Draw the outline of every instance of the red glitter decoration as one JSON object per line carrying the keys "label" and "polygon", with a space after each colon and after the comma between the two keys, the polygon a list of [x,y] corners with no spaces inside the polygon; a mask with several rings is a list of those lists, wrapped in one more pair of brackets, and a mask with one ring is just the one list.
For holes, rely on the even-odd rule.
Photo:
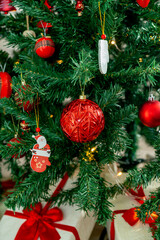
{"label": "red glitter decoration", "polygon": [[146,8],[149,4],[150,0],[137,0],[137,2],[142,8]]}
{"label": "red glitter decoration", "polygon": [[84,11],[84,7],[83,0],[77,0],[77,2],[75,8],[78,13],[78,16],[81,16],[82,14],[83,9]]}
{"label": "red glitter decoration", "polygon": [[26,120],[22,120],[20,123],[21,129],[24,131],[28,132],[30,130],[29,125],[29,124],[24,121]]}
{"label": "red glitter decoration", "polygon": [[52,56],[54,54],[55,50],[55,45],[53,41],[50,37],[43,37],[39,39],[38,40],[35,45],[35,50],[38,56],[40,56],[42,58],[48,58]]}
{"label": "red glitter decoration", "polygon": [[8,14],[9,11],[14,11],[17,9],[13,6],[9,4],[13,1],[9,0],[0,0],[0,11],[2,11],[6,14]]}
{"label": "red glitter decoration", "polygon": [[[29,100],[25,102],[22,101],[22,97],[21,99],[19,95],[21,91],[21,90],[20,88],[18,93],[17,91],[15,94],[15,99],[16,103],[19,107],[23,107],[24,111],[28,112],[29,113],[34,107],[34,103],[31,103]],[[26,85],[22,86],[22,89],[24,89],[23,94],[25,94],[25,91],[31,91],[31,87],[29,85]],[[23,102],[23,104],[21,103]]]}
{"label": "red glitter decoration", "polygon": [[4,97],[8,98],[10,97],[12,93],[11,82],[11,76],[6,72],[0,72],[0,98],[4,98]]}
{"label": "red glitter decoration", "polygon": [[[15,147],[10,143],[21,143],[21,140],[23,139],[19,138],[12,138],[7,145],[9,147]],[[18,156],[18,154],[15,154],[11,157],[13,158],[17,158]],[[23,154],[19,156],[20,158],[26,155],[24,154]]]}
{"label": "red glitter decoration", "polygon": [[153,128],[154,127],[160,126],[160,102],[156,100],[150,100],[146,102],[145,102],[142,106],[139,111],[139,117],[141,121],[145,126]]}
{"label": "red glitter decoration", "polygon": [[62,113],[60,121],[61,127],[64,133],[71,141],[78,142],[82,143],[91,141],[97,138],[103,129],[104,129],[105,123],[104,115],[102,111],[98,105],[92,101],[87,99],[78,99],[73,101],[65,107]]}

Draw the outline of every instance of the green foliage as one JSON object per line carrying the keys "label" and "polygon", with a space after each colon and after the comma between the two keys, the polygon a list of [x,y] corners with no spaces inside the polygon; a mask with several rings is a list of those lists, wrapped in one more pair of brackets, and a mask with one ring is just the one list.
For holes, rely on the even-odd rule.
{"label": "green foliage", "polygon": [[[12,83],[13,95],[8,99],[0,99],[1,126],[0,133],[0,155],[8,165],[12,172],[12,176],[16,183],[16,190],[7,200],[7,206],[15,209],[16,206],[29,207],[31,203],[35,204],[41,199],[48,200],[48,192],[50,184],[56,184],[66,171],[71,175],[78,166],[79,172],[77,179],[73,185],[73,189],[62,191],[53,201],[60,205],[64,203],[75,204],[78,208],[87,211],[93,211],[99,224],[105,224],[107,219],[111,218],[111,205],[108,199],[123,191],[116,185],[112,186],[101,177],[105,165],[121,159],[121,152],[136,149],[135,136],[127,132],[128,124],[132,123],[136,130],[139,123],[137,113],[141,104],[146,101],[149,91],[149,84],[155,92],[159,87],[160,66],[159,43],[159,35],[160,31],[159,20],[160,7],[156,1],[151,0],[149,8],[142,9],[137,3],[130,0],[125,1],[101,0],[101,7],[102,15],[106,11],[105,26],[105,32],[109,45],[110,60],[107,74],[103,75],[99,73],[97,52],[98,41],[102,33],[101,28],[98,5],[98,0],[92,0],[84,1],[85,7],[82,17],[78,17],[74,6],[70,0],[59,1],[55,0],[50,0],[50,5],[55,7],[51,13],[44,4],[44,0],[14,0],[13,4],[23,10],[13,15],[0,15],[1,36],[8,40],[8,46],[18,47],[18,51],[13,59],[9,58],[6,70],[12,75]],[[65,104],[64,100],[69,99],[74,100],[84,93],[90,99],[98,104],[104,112],[105,120],[105,128],[97,139],[89,143],[82,144],[72,142],[65,136],[60,127],[60,117]],[[39,105],[41,134],[45,136],[51,148],[50,167],[43,173],[32,172],[30,166],[31,150],[36,141],[31,137],[35,133],[36,123],[34,110],[28,113],[16,104],[14,94],[19,92],[19,97],[23,104],[28,100],[36,105],[38,93]],[[146,135],[156,150],[156,160],[147,165],[143,170],[131,170],[123,186],[128,187],[136,187],[141,184],[145,186],[154,179],[160,179],[159,161],[160,157],[160,142],[158,133],[154,128],[146,132],[143,127],[141,133]],[[38,28],[37,23],[42,20],[52,24],[52,28],[49,28],[49,33],[56,45],[56,51],[50,59],[41,59],[35,52],[34,48],[36,39],[40,38],[43,30]],[[141,208],[139,215],[143,221],[146,214],[149,210],[158,211],[159,201],[159,190],[156,191],[155,198],[147,201]],[[26,13],[30,18],[30,29],[36,32],[37,37],[24,38],[23,33],[26,29]],[[14,137],[16,131],[22,139],[20,143],[13,143],[11,147],[6,146],[10,139]],[[22,152],[26,154],[25,164],[20,166],[17,158],[12,158],[13,154],[18,154],[18,158]],[[23,131],[19,126],[20,120],[25,120],[31,128],[29,132]],[[96,146],[96,150],[93,154],[94,160],[87,159],[86,150]],[[3,65],[9,56],[5,53],[0,51],[0,61]],[[22,85],[22,79],[31,87],[25,92]],[[158,240],[160,228],[158,218],[156,236]],[[112,44],[110,40],[115,40],[117,44]]]}

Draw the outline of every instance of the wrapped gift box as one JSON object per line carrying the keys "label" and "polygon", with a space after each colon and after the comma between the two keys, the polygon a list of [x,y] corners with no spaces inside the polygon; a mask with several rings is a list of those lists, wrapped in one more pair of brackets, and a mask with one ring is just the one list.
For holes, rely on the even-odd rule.
{"label": "wrapped gift box", "polygon": [[[107,231],[109,240],[153,240],[153,238],[149,224],[145,224],[143,223],[139,220],[136,224],[132,226],[127,223],[123,217],[122,218],[123,213],[119,213],[114,215],[114,225],[115,235],[112,239],[110,234],[111,228],[111,222],[109,219],[107,222]],[[115,198],[111,200],[110,200],[113,205],[112,210],[113,211],[130,209],[142,205],[135,200],[136,197],[134,196],[129,195],[125,194],[126,195],[119,195]],[[160,185],[160,182],[156,181],[154,181],[145,189],[144,190],[145,195],[147,198],[150,194],[150,192],[154,192]],[[117,179],[116,175],[114,176],[109,175],[108,173],[106,177],[107,180],[112,179],[112,183],[116,184],[116,179]],[[124,181],[126,176],[127,175],[123,173],[123,174],[124,175],[119,178],[118,178],[120,183]]]}
{"label": "wrapped gift box", "polygon": [[[73,206],[65,205],[61,205],[60,208],[63,214],[63,220],[54,223],[58,224],[72,227],[76,229],[78,233],[79,237],[80,240],[88,240],[93,229],[96,221],[92,214],[86,215],[83,211],[77,210],[77,207]],[[27,219],[16,218],[18,217],[12,216],[4,215],[0,223],[0,239],[7,240],[14,240],[17,234],[17,233],[22,225],[26,220]],[[70,231],[63,230],[57,227],[55,227],[57,232],[59,233],[60,237],[59,239],[64,240],[74,240],[76,239],[72,232]],[[75,179],[76,178],[69,178],[63,189],[67,189],[72,188],[72,184]],[[22,213],[23,209],[16,209],[16,213]],[[51,187],[51,193],[55,192],[56,187]],[[46,207],[46,203],[42,203],[43,208],[45,205]],[[54,208],[53,204],[51,208]],[[40,240],[39,236],[37,240]],[[55,240],[54,236],[52,240]],[[9,210],[8,210],[9,213],[11,211]],[[7,210],[6,213],[7,214]]]}

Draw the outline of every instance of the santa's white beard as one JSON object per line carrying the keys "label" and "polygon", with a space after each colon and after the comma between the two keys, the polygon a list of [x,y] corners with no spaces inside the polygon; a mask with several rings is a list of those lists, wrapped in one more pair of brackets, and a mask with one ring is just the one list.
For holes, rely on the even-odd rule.
{"label": "santa's white beard", "polygon": [[43,146],[44,148],[47,143],[46,139],[43,137],[39,137],[37,141],[37,142],[39,145],[39,149],[43,148]]}

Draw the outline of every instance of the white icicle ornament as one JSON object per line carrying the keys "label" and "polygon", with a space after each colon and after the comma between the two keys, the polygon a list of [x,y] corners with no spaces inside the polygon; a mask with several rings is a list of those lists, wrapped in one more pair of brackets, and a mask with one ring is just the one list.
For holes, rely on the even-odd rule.
{"label": "white icicle ornament", "polygon": [[99,69],[102,74],[106,74],[107,72],[108,65],[109,61],[109,56],[108,45],[108,41],[104,39],[100,39],[98,42],[98,57]]}

